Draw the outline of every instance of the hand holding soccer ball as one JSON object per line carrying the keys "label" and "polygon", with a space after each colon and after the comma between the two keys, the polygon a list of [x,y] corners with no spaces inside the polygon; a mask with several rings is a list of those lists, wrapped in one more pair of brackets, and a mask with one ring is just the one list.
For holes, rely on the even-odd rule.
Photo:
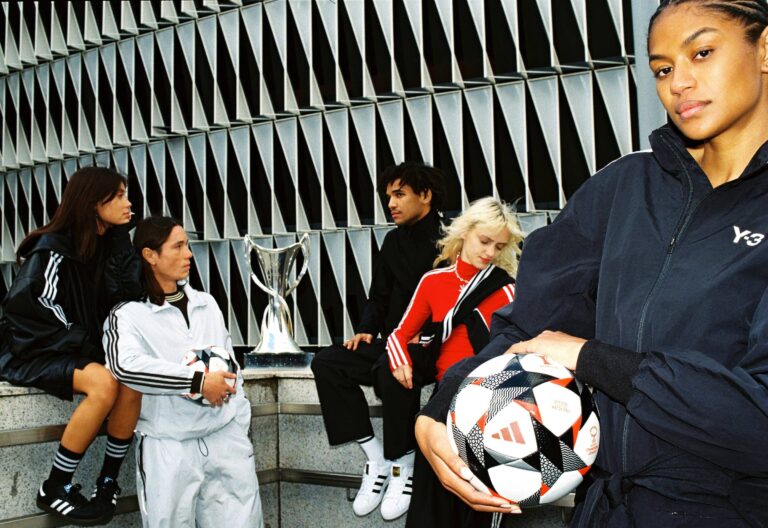
{"label": "hand holding soccer ball", "polygon": [[189,366],[193,369],[205,373],[205,378],[202,389],[202,394],[196,393],[186,394],[185,397],[203,405],[210,405],[216,407],[228,402],[230,394],[235,394],[235,389],[237,366],[234,360],[226,349],[216,346],[211,346],[201,349],[189,350],[182,360],[182,364]]}

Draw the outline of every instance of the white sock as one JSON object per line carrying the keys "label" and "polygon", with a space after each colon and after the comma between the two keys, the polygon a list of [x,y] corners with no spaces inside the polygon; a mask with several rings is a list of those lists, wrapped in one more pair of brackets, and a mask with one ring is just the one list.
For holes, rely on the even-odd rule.
{"label": "white sock", "polygon": [[367,459],[379,463],[384,462],[383,448],[381,444],[375,436],[371,436],[356,440],[364,452]]}
{"label": "white sock", "polygon": [[402,456],[390,462],[397,465],[413,467],[414,463],[415,455],[415,450],[411,450]]}

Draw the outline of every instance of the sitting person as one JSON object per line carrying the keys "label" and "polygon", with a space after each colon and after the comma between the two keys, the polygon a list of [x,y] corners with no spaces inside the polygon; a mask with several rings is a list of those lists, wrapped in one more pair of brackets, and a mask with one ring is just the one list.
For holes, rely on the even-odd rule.
{"label": "sitting person", "polygon": [[[76,407],[63,432],[49,477],[39,488],[36,506],[73,524],[83,525],[102,524],[111,520],[120,490],[117,484],[118,471],[131,443],[141,401],[141,395],[117,384],[104,365],[104,352],[101,347],[102,323],[115,303],[140,297],[140,263],[130,243],[131,204],[126,193],[127,180],[110,168],[86,167],[74,172],[66,185],[61,201],[49,223],[27,235],[17,250],[22,265],[3,302],[0,321],[0,378],[16,385],[38,388],[61,399],[72,401],[74,394],[84,394],[84,398]],[[107,448],[103,466],[90,502],[79,492],[80,485],[71,483],[77,466],[107,417]]]}
{"label": "sitting person", "polygon": [[[400,323],[387,340],[388,369],[382,360],[375,367],[376,386],[382,399],[384,424],[391,422],[403,422],[414,425],[420,402],[409,397],[415,389],[439,380],[453,364],[481,350],[488,343],[490,319],[494,311],[512,302],[514,298],[514,279],[522,234],[510,206],[494,198],[488,197],[474,202],[444,230],[445,235],[438,243],[440,254],[435,261],[435,266],[447,261],[450,266],[427,272],[422,278]],[[396,482],[399,490],[391,490],[395,484],[390,484],[390,495],[399,499],[391,508],[401,514],[408,512],[408,523],[413,519],[428,520],[442,503],[432,507],[435,497],[432,487],[437,480],[431,477],[428,465],[419,459],[418,467],[414,468],[415,439],[408,434],[409,450],[396,471],[403,477]],[[407,347],[408,343],[421,332],[421,346]],[[412,496],[414,505],[409,511]]]}
{"label": "sitting person", "polygon": [[[140,437],[137,465],[137,492],[144,526],[150,528],[262,527],[263,523],[252,445],[248,434],[251,418],[250,405],[244,394],[242,375],[225,372],[202,373],[181,362],[187,352],[214,345],[225,348],[235,362],[231,342],[221,311],[212,297],[185,284],[190,269],[192,256],[186,231],[175,220],[165,217],[152,217],[140,222],[133,241],[143,261],[145,300],[116,305],[105,324],[104,344],[109,369],[120,382],[144,394],[141,412],[136,429]],[[211,404],[207,407],[183,396],[191,393],[202,394]]]}
{"label": "sitting person", "polygon": [[[334,446],[357,440],[367,459],[361,486],[353,504],[353,511],[360,516],[369,514],[380,504],[387,481],[400,480],[399,475],[391,476],[391,469],[397,459],[415,446],[413,424],[405,421],[385,424],[383,446],[374,435],[369,416],[368,405],[360,385],[374,386],[373,366],[380,358],[385,357],[385,341],[374,338],[378,335],[387,336],[398,323],[422,275],[430,269],[437,254],[436,243],[440,235],[440,217],[437,211],[441,206],[445,192],[443,172],[438,169],[414,162],[405,162],[385,169],[380,177],[379,188],[387,193],[389,210],[397,228],[387,233],[377,259],[367,301],[355,336],[342,344],[325,348],[316,355],[311,366],[314,376],[329,442]],[[419,405],[420,392],[410,391],[403,411]],[[382,509],[385,518],[389,517],[387,510]],[[393,502],[387,497],[385,504]]]}

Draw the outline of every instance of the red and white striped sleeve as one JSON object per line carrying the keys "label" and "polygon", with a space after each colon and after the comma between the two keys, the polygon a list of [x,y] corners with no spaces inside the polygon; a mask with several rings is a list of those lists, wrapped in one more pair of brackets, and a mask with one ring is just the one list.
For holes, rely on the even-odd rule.
{"label": "red and white striped sleeve", "polygon": [[429,297],[429,287],[428,272],[421,279],[399,324],[387,339],[386,347],[389,360],[389,366],[392,371],[405,364],[412,365],[411,357],[408,352],[407,344],[421,329],[424,324],[431,316],[432,310],[428,301]]}

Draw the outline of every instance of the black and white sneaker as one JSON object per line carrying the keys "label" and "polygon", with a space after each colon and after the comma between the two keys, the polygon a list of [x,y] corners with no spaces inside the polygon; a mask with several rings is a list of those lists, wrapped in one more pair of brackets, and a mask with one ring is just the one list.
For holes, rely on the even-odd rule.
{"label": "black and white sneaker", "polygon": [[71,484],[48,486],[44,482],[38,493],[36,503],[38,508],[67,520],[71,524],[83,526],[90,526],[102,524],[103,513],[100,508],[88,501],[80,492],[81,486],[77,484]]}
{"label": "black and white sneaker", "polygon": [[91,503],[100,508],[103,516],[103,522],[107,523],[114,515],[117,503],[117,499],[121,492],[121,488],[118,486],[117,481],[110,477],[97,480],[95,488],[91,497]]}

